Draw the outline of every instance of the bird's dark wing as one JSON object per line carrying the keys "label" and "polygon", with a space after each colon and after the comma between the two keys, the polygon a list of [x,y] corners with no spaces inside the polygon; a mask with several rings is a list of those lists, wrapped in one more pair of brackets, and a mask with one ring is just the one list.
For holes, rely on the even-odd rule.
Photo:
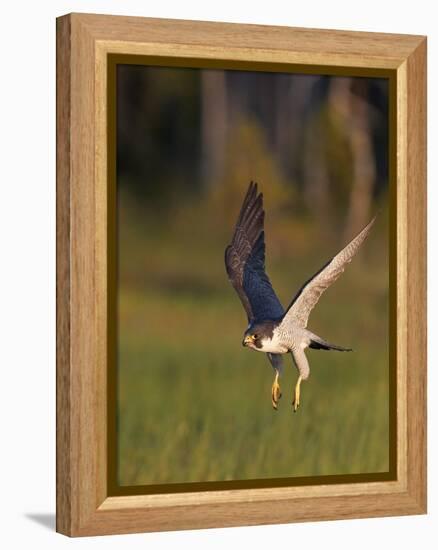
{"label": "bird's dark wing", "polygon": [[309,316],[312,310],[325,290],[331,286],[339,277],[352,259],[368,235],[375,220],[375,217],[347,246],[336,255],[315,274],[312,278],[308,280],[298,292],[289,306],[281,323],[285,328],[290,324],[294,324],[306,328]]}
{"label": "bird's dark wing", "polygon": [[249,321],[279,318],[283,315],[284,311],[272,287],[265,270],[264,214],[263,205],[263,195],[257,193],[257,183],[251,182],[244,200],[236,225],[231,244],[225,249],[225,266],[230,281],[238,294],[247,314]]}
{"label": "bird's dark wing", "polygon": [[283,368],[283,356],[280,354],[268,353],[266,354],[271,364],[275,371],[279,372],[279,374],[282,374]]}

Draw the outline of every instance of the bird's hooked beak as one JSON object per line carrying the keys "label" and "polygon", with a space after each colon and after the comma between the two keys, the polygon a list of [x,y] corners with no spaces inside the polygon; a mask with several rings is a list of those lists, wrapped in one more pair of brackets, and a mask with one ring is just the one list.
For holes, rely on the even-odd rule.
{"label": "bird's hooked beak", "polygon": [[254,335],[246,335],[243,340],[242,343],[243,346],[245,347],[254,342]]}

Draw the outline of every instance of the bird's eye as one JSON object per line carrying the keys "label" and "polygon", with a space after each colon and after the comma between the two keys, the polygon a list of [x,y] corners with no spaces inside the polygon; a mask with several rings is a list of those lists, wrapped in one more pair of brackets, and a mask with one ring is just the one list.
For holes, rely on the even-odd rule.
{"label": "bird's eye", "polygon": [[257,334],[253,334],[252,337],[254,340],[258,338],[258,335]]}

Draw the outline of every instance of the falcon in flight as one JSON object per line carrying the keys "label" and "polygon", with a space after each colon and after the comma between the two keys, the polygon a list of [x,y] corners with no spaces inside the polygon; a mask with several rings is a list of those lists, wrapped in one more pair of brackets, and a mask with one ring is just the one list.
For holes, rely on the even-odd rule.
{"label": "falcon in flight", "polygon": [[310,371],[305,352],[306,348],[343,351],[352,351],[350,349],[331,344],[307,329],[309,315],[325,290],[336,281],[368,235],[373,224],[374,219],[344,248],[327,263],[301,287],[285,311],[275,293],[265,270],[265,252],[263,195],[257,191],[257,183],[251,182],[243,202],[231,243],[225,250],[225,265],[228,276],[242,303],[247,315],[249,324],[244,334],[243,346],[266,353],[275,373],[272,389],[272,405],[276,410],[281,394],[279,382],[282,366],[282,355],[290,352],[299,374],[294,393],[293,408],[295,412],[300,404],[300,382],[307,379]]}

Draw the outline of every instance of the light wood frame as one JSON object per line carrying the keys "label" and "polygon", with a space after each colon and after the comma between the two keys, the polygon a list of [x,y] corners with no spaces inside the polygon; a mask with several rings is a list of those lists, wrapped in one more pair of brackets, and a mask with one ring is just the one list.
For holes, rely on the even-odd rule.
{"label": "light wood frame", "polygon": [[[70,14],[57,19],[57,531],[72,536],[262,524],[426,513],[426,38],[419,36],[350,32],[78,14]],[[393,71],[396,82],[396,169],[397,179],[396,276],[397,330],[396,339],[397,373],[397,480],[344,484],[111,497],[107,491],[107,345],[107,150],[106,143],[107,55],[116,53],[186,58],[231,60],[329,67],[383,69]]]}

